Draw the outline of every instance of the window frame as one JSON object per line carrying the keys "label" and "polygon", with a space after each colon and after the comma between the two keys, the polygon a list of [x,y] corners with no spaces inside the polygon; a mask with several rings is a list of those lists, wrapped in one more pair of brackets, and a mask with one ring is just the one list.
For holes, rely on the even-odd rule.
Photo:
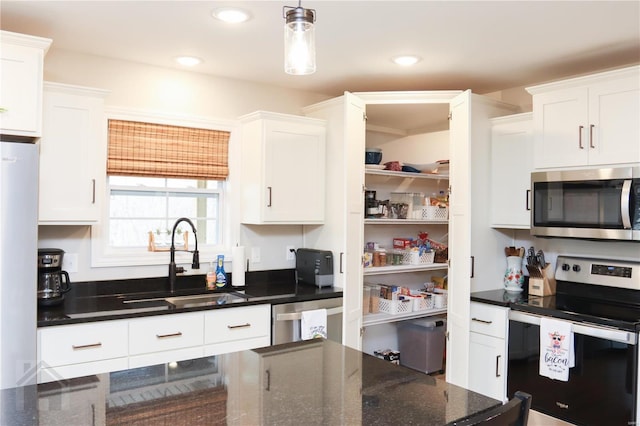
{"label": "window frame", "polygon": [[[226,181],[221,181],[220,202],[220,240],[217,246],[198,246],[201,262],[201,272],[207,263],[206,259],[212,259],[219,254],[230,255],[232,246],[237,245],[240,227],[239,216],[230,213],[239,209],[239,197],[232,189],[236,187],[234,183],[240,165],[238,144],[234,142],[239,136],[239,125],[237,121],[202,117],[189,117],[138,110],[117,108],[105,108],[103,133],[100,146],[102,167],[96,191],[100,214],[99,221],[90,227],[91,252],[91,267],[113,267],[166,265],[169,261],[169,252],[151,252],[144,248],[125,248],[109,246],[109,237],[108,233],[110,192],[106,172],[106,161],[108,137],[107,123],[109,119],[140,121],[153,123],[227,131],[231,133],[229,141],[229,175]],[[178,251],[176,255],[176,263],[191,263],[192,254]]]}

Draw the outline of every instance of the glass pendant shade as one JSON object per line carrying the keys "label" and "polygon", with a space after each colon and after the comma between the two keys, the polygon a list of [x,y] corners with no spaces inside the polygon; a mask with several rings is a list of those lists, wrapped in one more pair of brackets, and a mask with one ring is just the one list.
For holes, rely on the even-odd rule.
{"label": "glass pendant shade", "polygon": [[286,22],[284,31],[285,53],[285,72],[294,75],[302,75],[311,74],[316,71],[315,48],[315,29],[314,24],[315,16],[313,10],[297,7],[286,12]]}

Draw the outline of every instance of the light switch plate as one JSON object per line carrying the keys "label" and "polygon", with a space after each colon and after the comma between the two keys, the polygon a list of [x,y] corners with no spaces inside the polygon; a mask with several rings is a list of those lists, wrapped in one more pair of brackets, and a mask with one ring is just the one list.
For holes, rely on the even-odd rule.
{"label": "light switch plate", "polygon": [[62,269],[69,273],[78,273],[78,253],[65,253],[63,257]]}
{"label": "light switch plate", "polygon": [[286,259],[287,261],[291,261],[295,260],[295,246],[291,245],[287,246],[286,247]]}
{"label": "light switch plate", "polygon": [[252,247],[251,250],[251,263],[260,263],[261,261],[261,255],[260,248],[258,247]]}

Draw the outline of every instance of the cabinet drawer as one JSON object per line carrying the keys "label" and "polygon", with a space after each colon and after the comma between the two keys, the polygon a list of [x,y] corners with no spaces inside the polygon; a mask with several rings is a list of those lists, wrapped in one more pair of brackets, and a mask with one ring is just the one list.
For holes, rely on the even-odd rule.
{"label": "cabinet drawer", "polygon": [[471,302],[470,317],[470,331],[492,336],[504,339],[506,334],[507,328],[508,308],[504,308],[476,302]]}
{"label": "cabinet drawer", "polygon": [[203,314],[199,312],[197,313],[165,315],[159,317],[131,320],[129,324],[129,353],[133,355],[184,348],[201,345],[203,344]]}
{"label": "cabinet drawer", "polygon": [[53,367],[108,359],[120,357],[126,357],[128,352],[127,339],[127,321],[111,321],[103,323],[93,323],[77,325],[68,325],[52,327],[46,327],[38,330],[38,345],[39,361],[43,363],[43,367]]}
{"label": "cabinet drawer", "polygon": [[252,339],[257,337],[270,336],[271,320],[271,305],[256,305],[245,307],[233,308],[213,310],[205,314],[205,344],[211,344],[241,340],[246,339]]}

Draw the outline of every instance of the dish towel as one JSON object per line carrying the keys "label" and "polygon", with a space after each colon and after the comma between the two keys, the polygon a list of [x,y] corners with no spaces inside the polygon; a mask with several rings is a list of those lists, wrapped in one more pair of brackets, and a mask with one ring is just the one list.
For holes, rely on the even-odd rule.
{"label": "dish towel", "polygon": [[540,347],[539,374],[555,380],[568,381],[569,375],[569,369],[575,366],[575,360],[573,334],[570,323],[563,321],[547,318],[541,318],[540,325]]}
{"label": "dish towel", "polygon": [[327,338],[327,309],[316,309],[318,310],[303,311],[301,314],[301,336],[302,340],[307,340],[317,338]]}

